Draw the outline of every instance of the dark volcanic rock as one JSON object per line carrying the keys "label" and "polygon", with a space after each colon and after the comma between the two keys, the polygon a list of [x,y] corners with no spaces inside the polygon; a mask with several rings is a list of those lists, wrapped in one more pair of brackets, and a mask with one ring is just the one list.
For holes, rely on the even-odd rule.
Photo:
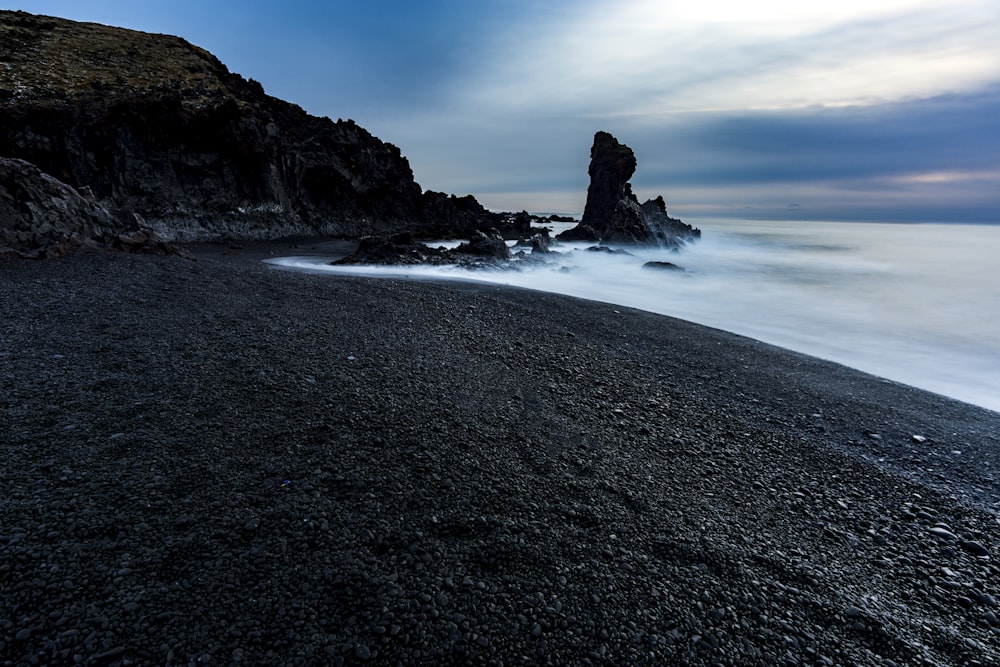
{"label": "dark volcanic rock", "polygon": [[656,242],[667,247],[676,247],[686,241],[697,239],[701,237],[701,231],[667,214],[665,201],[661,195],[654,199],[648,200],[641,205],[647,226],[651,232]]}
{"label": "dark volcanic rock", "polygon": [[634,173],[637,165],[633,151],[606,132],[598,132],[595,136],[589,169],[590,182],[585,210],[580,223],[575,227],[560,234],[557,238],[568,241],[593,241],[624,244],[658,244],[665,247],[678,247],[685,241],[700,236],[700,231],[667,215],[664,199],[660,196],[641,205],[632,190],[629,180]]}
{"label": "dark volcanic rock", "polygon": [[613,240],[644,241],[647,236],[640,209],[631,189],[629,181],[635,171],[637,164],[632,148],[620,143],[610,133],[598,132],[595,136],[588,173],[590,177],[586,204],[581,224],[589,226],[599,233],[600,240]]}
{"label": "dark volcanic rock", "polygon": [[400,234],[383,237],[368,237],[363,239],[354,253],[331,263],[337,265],[407,265],[447,263],[445,257],[445,250],[432,248],[423,243],[416,241],[408,231]]}
{"label": "dark volcanic rock", "polygon": [[662,270],[669,270],[673,271],[678,270],[683,270],[682,267],[670,262],[662,261],[649,261],[643,264],[643,268]]}
{"label": "dark volcanic rock", "polygon": [[374,137],[352,121],[313,117],[299,107],[266,95],[259,83],[230,72],[216,57],[182,39],[0,10],[0,154],[28,160],[56,178],[75,187],[89,186],[105,208],[135,211],[164,236],[179,240],[227,238],[273,238],[295,233],[358,236],[408,230],[438,236],[443,230],[460,235],[497,225],[497,218],[472,199],[422,191],[399,149]]}
{"label": "dark volcanic rock", "polygon": [[531,239],[531,245],[532,253],[546,254],[552,252],[550,247],[551,241],[548,235],[540,233],[534,235]]}
{"label": "dark volcanic rock", "polygon": [[363,239],[358,248],[353,254],[331,263],[335,265],[412,265],[420,264],[435,265],[459,264],[472,268],[503,265],[510,262],[512,257],[508,247],[497,231],[489,234],[477,231],[473,233],[468,241],[453,249],[432,248],[414,238],[409,232],[385,237],[371,237]]}
{"label": "dark volcanic rock", "polygon": [[19,159],[0,158],[0,258],[43,258],[60,256],[82,245],[103,246],[126,251],[160,254],[188,254],[166,243],[151,230],[143,226],[141,217],[123,211],[110,211],[65,184],[42,172],[34,165]]}
{"label": "dark volcanic rock", "polygon": [[476,232],[468,242],[462,244],[451,252],[458,255],[470,255],[499,260],[509,260],[511,256],[509,249],[501,236],[496,232],[489,235],[482,232]]}

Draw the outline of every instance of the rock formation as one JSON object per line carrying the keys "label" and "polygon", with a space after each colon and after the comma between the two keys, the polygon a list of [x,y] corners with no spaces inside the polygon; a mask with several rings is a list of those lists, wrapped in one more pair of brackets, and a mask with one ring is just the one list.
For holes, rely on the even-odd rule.
{"label": "rock formation", "polygon": [[105,247],[132,252],[190,255],[166,243],[151,230],[144,227],[142,219],[131,213],[107,210],[96,202],[23,160],[0,158],[0,258],[45,258],[63,255],[79,246]]}
{"label": "rock formation", "polygon": [[355,237],[406,230],[425,235],[468,235],[472,230],[493,228],[499,221],[472,197],[459,198],[422,190],[398,147],[382,142],[352,121],[313,117],[299,107],[266,95],[259,84],[230,72],[216,57],[182,39],[8,11],[0,13],[0,156],[25,159],[73,188],[89,187],[104,208],[135,211],[163,236],[178,240],[271,238],[291,234],[323,234]]}
{"label": "rock formation", "polygon": [[[493,230],[489,233],[478,231],[471,234],[467,241],[452,249],[434,248],[418,241],[409,233],[364,238],[354,253],[331,263],[337,265],[456,265],[472,269],[511,268],[513,256],[499,232]],[[520,252],[517,259],[522,262],[526,256]]]}
{"label": "rock formation", "polygon": [[668,215],[663,197],[659,197],[641,204],[633,193],[629,180],[635,172],[637,164],[632,148],[618,142],[611,134],[602,131],[595,134],[589,169],[590,183],[583,217],[577,226],[559,235],[558,239],[568,241],[593,241],[618,244],[658,244],[664,247],[678,247],[686,241],[700,236],[700,231]]}

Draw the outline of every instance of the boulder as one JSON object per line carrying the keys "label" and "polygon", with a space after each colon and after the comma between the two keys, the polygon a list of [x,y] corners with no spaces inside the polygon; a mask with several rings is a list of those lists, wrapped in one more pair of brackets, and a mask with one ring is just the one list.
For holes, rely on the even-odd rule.
{"label": "boulder", "polygon": [[355,253],[330,263],[334,265],[406,265],[446,263],[445,250],[432,248],[423,243],[416,241],[410,232],[380,237],[367,237],[362,239]]}
{"label": "boulder", "polygon": [[504,261],[511,259],[511,253],[502,236],[494,229],[490,234],[479,232],[474,233],[469,241],[448,252],[453,255],[471,255],[476,257]]}
{"label": "boulder", "polygon": [[532,254],[546,254],[552,252],[550,246],[550,240],[547,234],[543,234],[539,233],[534,235],[531,240],[531,244]]}
{"label": "boulder", "polygon": [[647,200],[641,207],[647,225],[654,239],[660,246],[677,249],[686,242],[700,238],[702,231],[668,215],[665,202],[663,196],[659,196],[654,199]]}
{"label": "boulder", "polygon": [[683,271],[682,267],[670,262],[662,261],[648,261],[642,265],[644,268],[660,270],[679,271]]}
{"label": "boulder", "polygon": [[80,246],[103,247],[125,251],[190,256],[186,251],[170,245],[143,225],[142,218],[128,211],[111,211],[64,183],[43,172],[36,166],[23,160],[0,157],[0,258],[49,258],[63,255]]}
{"label": "boulder", "polygon": [[510,262],[512,257],[509,249],[497,231],[493,230],[490,234],[475,232],[468,241],[453,249],[432,248],[414,238],[412,234],[407,232],[383,237],[369,237],[362,239],[355,253],[330,263],[334,265],[460,265],[472,268],[481,268],[501,266]]}

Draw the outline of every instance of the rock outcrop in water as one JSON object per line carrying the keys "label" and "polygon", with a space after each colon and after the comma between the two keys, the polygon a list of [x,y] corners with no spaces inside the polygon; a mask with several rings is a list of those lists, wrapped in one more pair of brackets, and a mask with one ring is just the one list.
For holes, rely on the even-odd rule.
{"label": "rock outcrop in water", "polygon": [[467,240],[451,250],[443,247],[434,248],[416,240],[412,234],[408,233],[377,237],[368,237],[363,239],[353,254],[330,263],[334,265],[367,265],[396,266],[419,265],[455,265],[473,269],[502,269],[515,267],[511,260],[524,261],[532,256],[521,252],[516,256],[512,255],[502,236],[495,229],[488,233],[476,231]]}
{"label": "rock outcrop in water", "polygon": [[177,37],[150,34],[11,11],[0,11],[0,156],[25,159],[57,179],[76,188],[89,187],[104,209],[134,211],[163,236],[177,240],[273,238],[291,234],[321,234],[353,237],[407,231],[430,236],[457,236],[496,226],[499,219],[471,197],[459,198],[421,189],[400,149],[375,137],[352,121],[313,117],[297,106],[266,95],[259,84],[231,72],[213,55]]}
{"label": "rock outcrop in water", "polygon": [[560,234],[557,238],[568,241],[593,241],[618,244],[658,244],[664,247],[678,247],[685,242],[699,237],[700,231],[668,215],[662,196],[640,204],[633,192],[629,181],[638,166],[632,148],[618,142],[611,134],[602,131],[595,134],[589,169],[590,183],[583,217],[577,226]]}

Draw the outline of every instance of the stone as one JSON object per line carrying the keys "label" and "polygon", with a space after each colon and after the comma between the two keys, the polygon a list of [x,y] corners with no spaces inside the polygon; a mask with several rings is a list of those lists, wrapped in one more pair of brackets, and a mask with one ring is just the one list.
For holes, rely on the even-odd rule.
{"label": "stone", "polygon": [[670,262],[662,261],[649,261],[643,264],[643,268],[662,270],[678,271],[679,270],[684,270],[679,266]]}
{"label": "stone", "polygon": [[532,254],[547,254],[551,252],[550,244],[550,240],[547,234],[538,233],[531,237],[531,246]]}
{"label": "stone", "polygon": [[494,230],[489,234],[479,231],[475,232],[467,242],[450,251],[451,255],[471,255],[490,259],[503,260],[509,260],[511,256],[509,248],[500,234]]}
{"label": "stone", "polygon": [[949,541],[955,541],[959,539],[952,531],[940,526],[935,526],[928,529],[930,533],[939,538]]}
{"label": "stone", "polygon": [[468,265],[470,261],[501,265],[512,260],[511,252],[503,239],[495,229],[488,234],[477,231],[473,233],[468,241],[453,249],[433,248],[415,240],[412,234],[407,232],[385,237],[371,237],[363,239],[355,252],[348,256],[331,262],[332,265],[415,265],[419,264],[440,265],[459,264]]}
{"label": "stone", "polygon": [[963,540],[959,542],[961,547],[968,552],[978,557],[983,557],[981,558],[989,557],[990,553],[981,543],[973,540]]}
{"label": "stone", "polygon": [[331,262],[334,265],[353,265],[357,264],[378,265],[410,265],[426,263],[442,263],[445,257],[445,251],[441,249],[435,249],[415,240],[412,234],[407,232],[387,236],[363,238],[355,252],[348,256]]}

